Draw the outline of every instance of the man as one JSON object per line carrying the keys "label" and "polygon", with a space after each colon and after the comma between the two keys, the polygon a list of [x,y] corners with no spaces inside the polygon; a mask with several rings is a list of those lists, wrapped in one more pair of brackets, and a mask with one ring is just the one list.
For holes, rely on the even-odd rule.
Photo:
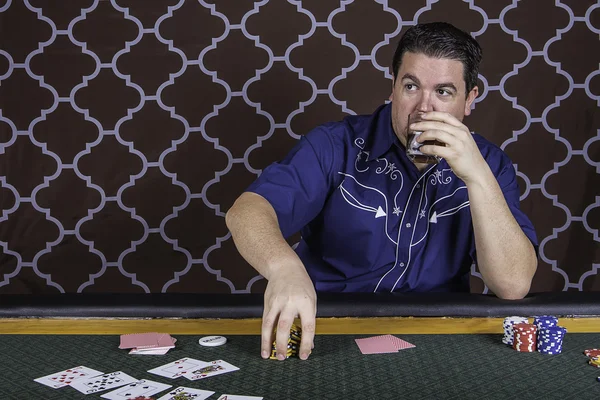
{"label": "man", "polygon": [[[308,133],[282,162],[269,166],[227,213],[227,223],[240,254],[269,281],[265,293],[261,349],[263,358],[269,357],[273,332],[276,326],[277,354],[283,360],[290,326],[295,317],[300,317],[303,331],[299,357],[306,360],[313,346],[317,291],[468,291],[470,265],[476,261],[485,284],[500,298],[519,299],[527,294],[537,266],[536,237],[532,224],[519,209],[519,193],[513,164],[500,149],[470,130],[462,123],[478,94],[477,79],[482,50],[471,36],[446,23],[415,25],[401,38],[394,56],[391,104],[382,106],[369,116],[349,116],[341,122],[325,124]],[[418,139],[424,154],[437,157],[439,164],[415,164],[405,154],[409,114],[424,112],[423,120],[410,127],[423,132]],[[302,240],[295,253],[284,238],[302,229]]]}

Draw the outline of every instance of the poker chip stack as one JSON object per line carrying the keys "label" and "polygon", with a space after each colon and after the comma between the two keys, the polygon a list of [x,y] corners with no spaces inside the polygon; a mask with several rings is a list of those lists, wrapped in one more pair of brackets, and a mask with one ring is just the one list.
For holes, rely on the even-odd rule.
{"label": "poker chip stack", "polygon": [[560,354],[562,351],[562,347],[563,339],[566,333],[566,329],[562,327],[558,326],[558,318],[551,316],[543,315],[545,316],[538,316],[534,317],[534,324],[537,328],[537,344],[538,352],[546,354]]}
{"label": "poker chip stack", "polygon": [[513,325],[514,335],[513,343],[512,348],[520,352],[532,352],[536,351],[536,336],[537,328],[535,325],[527,323],[519,323]]}
{"label": "poker chip stack", "polygon": [[560,354],[562,350],[563,339],[567,331],[566,328],[558,326],[554,326],[550,327],[543,327],[538,330],[538,343],[537,341],[538,352],[552,355],[556,354]]}
{"label": "poker chip stack", "polygon": [[514,332],[513,328],[514,324],[525,323],[529,322],[527,318],[515,316],[505,318],[503,323],[504,335],[502,342],[505,344],[512,346],[514,337]]}
{"label": "poker chip stack", "polygon": [[[298,356],[299,348],[301,340],[301,328],[294,324],[292,324],[290,331],[290,335],[288,336],[287,351],[286,358],[293,356]],[[275,340],[272,345],[272,350],[271,354],[270,359],[277,359],[276,344]]]}
{"label": "poker chip stack", "polygon": [[589,357],[588,364],[593,366],[597,368],[600,368],[600,349],[588,349],[584,351],[584,354]]}
{"label": "poker chip stack", "polygon": [[[510,345],[517,351],[526,352],[532,352],[537,351],[544,354],[560,354],[562,351],[563,340],[567,331],[565,328],[558,325],[558,318],[554,316],[542,315],[533,318],[533,324],[529,324],[529,319],[522,317],[505,317],[503,324],[504,332],[503,343]],[[600,351],[597,357],[600,360]],[[600,361],[598,363],[600,368]]]}

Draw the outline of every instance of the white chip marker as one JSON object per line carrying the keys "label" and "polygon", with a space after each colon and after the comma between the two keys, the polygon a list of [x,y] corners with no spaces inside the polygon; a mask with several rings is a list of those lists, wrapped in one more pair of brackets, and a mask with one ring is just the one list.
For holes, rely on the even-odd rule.
{"label": "white chip marker", "polygon": [[199,340],[199,344],[203,346],[212,347],[220,346],[226,343],[227,341],[226,337],[222,336],[206,336],[208,337],[203,337]]}

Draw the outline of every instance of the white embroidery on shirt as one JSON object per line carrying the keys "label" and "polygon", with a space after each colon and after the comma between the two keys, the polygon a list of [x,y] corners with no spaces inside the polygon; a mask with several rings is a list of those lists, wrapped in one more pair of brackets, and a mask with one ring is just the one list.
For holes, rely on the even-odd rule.
{"label": "white embroidery on shirt", "polygon": [[379,163],[383,161],[384,163],[385,161],[385,166],[378,166],[375,171],[378,174],[384,174],[389,175],[389,176],[392,180],[396,180],[401,173],[400,172],[396,167],[394,163],[390,162],[385,158],[378,158],[375,160]]}
{"label": "white embroidery on shirt", "polygon": [[[386,277],[388,275],[398,266],[399,244],[404,225],[404,220],[407,215],[406,213],[403,213],[398,228],[397,241],[395,242],[396,246],[395,259],[394,265],[382,276],[375,287],[374,292],[378,292],[377,291],[380,285]],[[403,266],[402,265],[403,270],[390,291],[393,292],[397,284],[408,269],[411,261],[411,251],[413,247],[409,246],[408,251],[408,259],[402,262]],[[433,165],[420,177],[412,188],[407,199],[406,204],[409,204],[412,196],[414,192],[416,185],[420,184],[422,180],[425,181],[427,175],[431,169],[437,167]],[[414,236],[414,232],[416,228],[416,217],[415,222],[412,229],[411,244]],[[419,205],[419,209],[422,207]]]}
{"label": "white embroidery on shirt", "polygon": [[[444,169],[442,170],[437,170],[432,174],[430,178],[430,182],[432,185],[443,184],[445,185],[450,183],[452,180],[452,174],[453,174],[451,169]],[[450,170],[450,174],[446,175],[445,174]]]}
{"label": "white embroidery on shirt", "polygon": [[361,161],[361,157],[362,157],[364,153],[365,157],[365,160],[363,161],[368,162],[369,152],[365,151],[359,151],[359,152],[355,161],[355,168],[357,172],[365,172],[369,169],[368,165],[365,169],[359,169],[359,165],[358,165]]}
{"label": "white embroidery on shirt", "polygon": [[351,179],[363,188],[374,191],[383,197],[383,204],[367,205],[356,199],[344,185],[346,179],[343,180],[338,187],[342,196],[347,203],[358,209],[369,212],[374,213],[374,218],[378,218],[385,217],[385,225],[384,229],[387,237],[393,244],[397,245],[397,242],[390,237],[388,231],[388,201],[386,195],[381,191],[373,187],[362,184],[353,176],[342,172],[338,172],[339,174]]}
{"label": "white embroidery on shirt", "polygon": [[436,200],[429,208],[429,215],[428,221],[427,228],[423,236],[417,242],[411,243],[411,247],[417,245],[424,240],[428,233],[430,224],[434,223],[438,223],[438,219],[452,215],[456,213],[463,208],[467,207],[471,204],[468,200],[464,202],[459,205],[445,210],[439,211],[432,211],[434,206],[441,201],[452,197],[460,190],[466,189],[466,186],[462,186],[457,188],[450,194],[442,197]]}

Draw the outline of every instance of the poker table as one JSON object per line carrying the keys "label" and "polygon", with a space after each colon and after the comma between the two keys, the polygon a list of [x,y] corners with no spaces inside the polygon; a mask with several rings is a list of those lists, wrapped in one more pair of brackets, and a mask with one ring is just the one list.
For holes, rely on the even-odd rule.
{"label": "poker table", "polygon": [[[558,292],[533,294],[519,301],[502,300],[490,295],[464,294],[319,294],[315,348],[307,362],[292,357],[284,361],[260,359],[260,335],[263,295],[157,294],[135,295],[112,294],[82,295],[68,294],[48,296],[0,295],[0,399],[99,399],[102,393],[85,396],[71,388],[52,389],[37,383],[33,379],[82,364],[103,372],[122,371],[139,379],[148,379],[172,385],[214,391],[213,400],[224,393],[258,396],[270,399],[600,399],[600,370],[588,364],[583,350],[600,347],[600,292]],[[518,352],[502,343],[504,316],[554,315],[567,330],[562,353],[555,355]],[[150,369],[184,357],[208,361],[222,359],[238,367],[238,371],[191,382],[182,377],[172,380],[148,373]],[[167,332],[177,339],[176,347],[164,355],[132,355],[118,348],[120,334],[141,332]],[[361,354],[354,339],[390,333],[416,346],[388,354]],[[200,347],[198,339],[208,335],[224,335],[228,340],[224,346]]]}

